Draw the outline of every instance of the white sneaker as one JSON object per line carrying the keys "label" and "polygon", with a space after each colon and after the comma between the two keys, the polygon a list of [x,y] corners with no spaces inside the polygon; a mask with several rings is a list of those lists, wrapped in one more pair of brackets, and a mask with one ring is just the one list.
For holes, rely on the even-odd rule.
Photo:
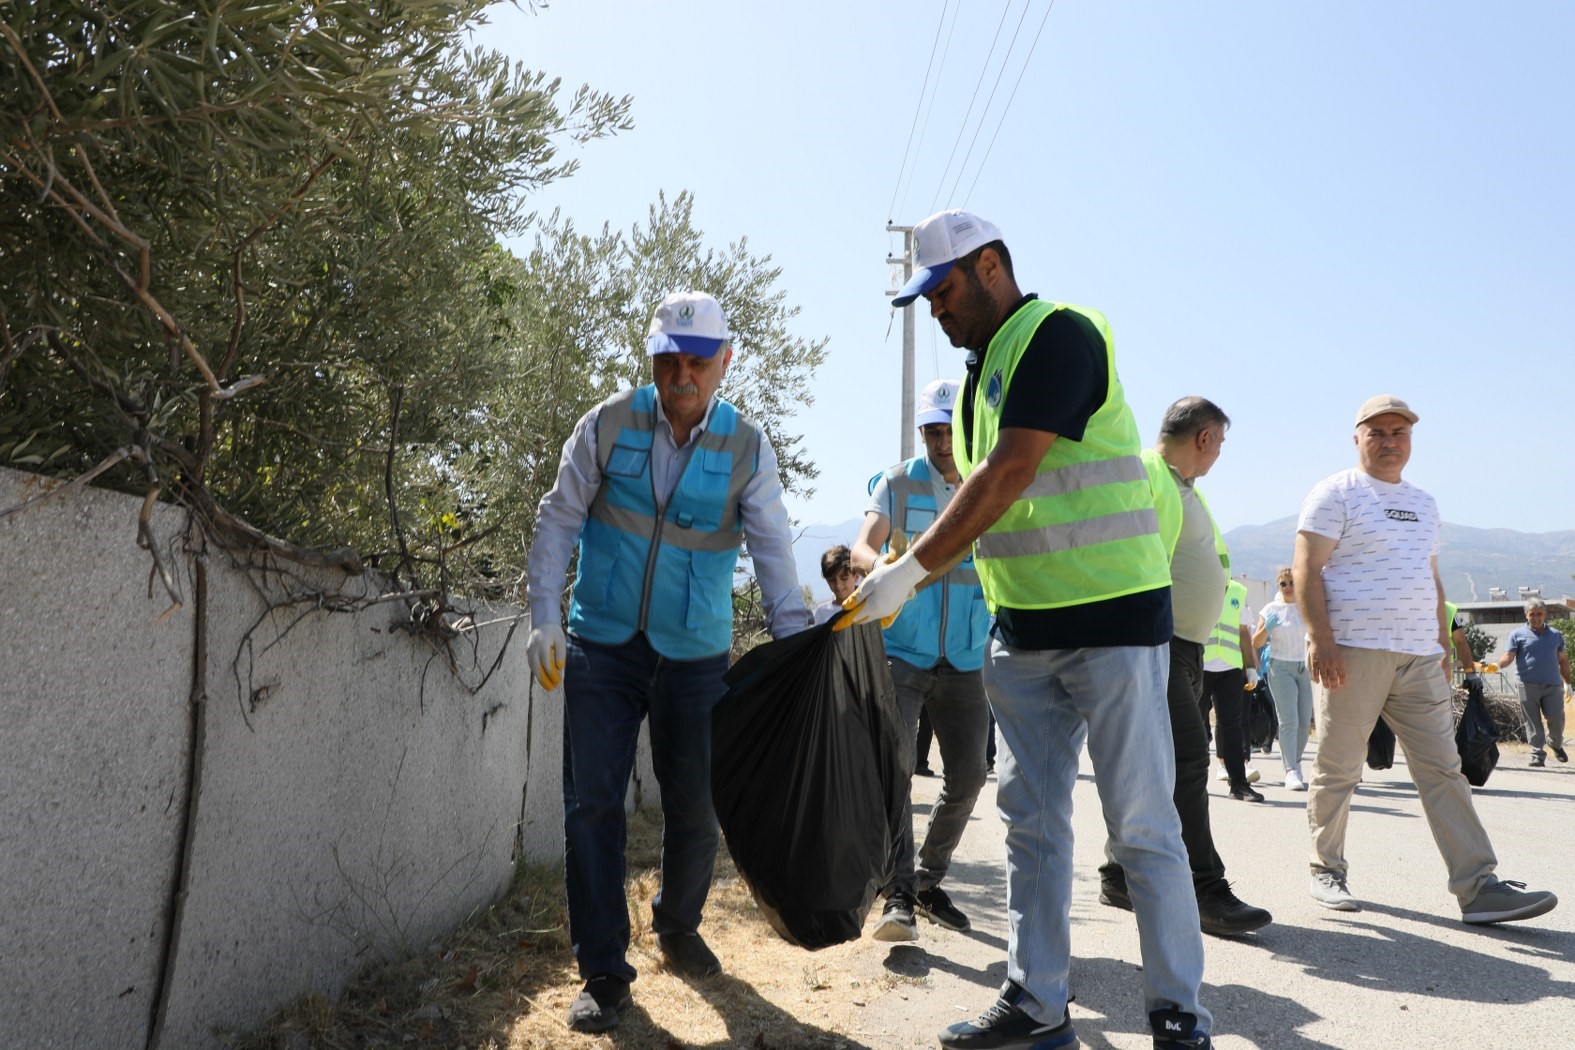
{"label": "white sneaker", "polygon": [[1292,769],[1287,771],[1284,781],[1284,786],[1291,791],[1307,791],[1307,786],[1298,769]]}
{"label": "white sneaker", "polygon": [[1216,768],[1215,780],[1224,782],[1228,782],[1229,778],[1229,774],[1223,765],[1218,765]]}
{"label": "white sneaker", "polygon": [[1258,782],[1261,778],[1259,771],[1249,766],[1246,772],[1246,779],[1249,784]]}

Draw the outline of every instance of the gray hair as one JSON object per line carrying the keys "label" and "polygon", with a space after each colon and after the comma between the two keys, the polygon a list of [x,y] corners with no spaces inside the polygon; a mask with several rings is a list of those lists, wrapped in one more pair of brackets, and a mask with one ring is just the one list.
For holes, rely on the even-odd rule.
{"label": "gray hair", "polygon": [[1524,603],[1524,610],[1528,613],[1536,609],[1541,609],[1546,611],[1546,604],[1543,598],[1537,597],[1530,597]]}
{"label": "gray hair", "polygon": [[1176,401],[1167,409],[1162,419],[1159,433],[1161,438],[1182,439],[1190,438],[1209,426],[1218,425],[1226,427],[1230,425],[1229,417],[1215,404],[1207,399],[1197,396],[1187,396]]}

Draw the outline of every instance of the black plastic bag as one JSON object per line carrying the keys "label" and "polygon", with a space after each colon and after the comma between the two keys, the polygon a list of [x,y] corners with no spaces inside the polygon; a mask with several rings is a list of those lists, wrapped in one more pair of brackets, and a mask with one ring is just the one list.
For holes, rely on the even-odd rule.
{"label": "black plastic bag", "polygon": [[1250,739],[1249,746],[1269,753],[1277,740],[1278,732],[1278,719],[1273,697],[1266,679],[1261,676],[1256,688],[1247,692],[1247,697]]}
{"label": "black plastic bag", "polygon": [[1467,698],[1456,732],[1456,744],[1461,758],[1462,770],[1471,785],[1479,787],[1484,785],[1500,758],[1497,743],[1499,735],[1491,715],[1487,710],[1482,683],[1479,678],[1468,678],[1466,682]]}
{"label": "black plastic bag", "polygon": [[813,950],[858,938],[872,903],[890,878],[891,845],[908,816],[906,784],[901,774],[899,722],[893,685],[878,625],[867,624],[832,633],[831,622],[748,652],[726,675],[728,690],[713,712],[712,787],[716,810],[731,856],[771,927],[791,943]]}
{"label": "black plastic bag", "polygon": [[1384,770],[1393,767],[1396,744],[1396,738],[1392,729],[1383,718],[1379,717],[1369,737],[1366,763],[1372,770]]}

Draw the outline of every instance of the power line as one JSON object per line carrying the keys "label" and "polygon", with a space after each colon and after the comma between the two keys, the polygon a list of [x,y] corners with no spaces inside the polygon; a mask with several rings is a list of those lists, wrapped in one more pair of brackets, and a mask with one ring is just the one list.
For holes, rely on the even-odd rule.
{"label": "power line", "polygon": [[951,197],[955,200],[956,191],[966,168],[967,163],[980,132],[1008,64],[1017,39],[1030,7],[1030,0],[1025,0],[1023,11],[1016,26],[991,91],[969,144],[968,150],[964,155],[963,161],[959,164],[957,176],[952,186]]}
{"label": "power line", "polygon": [[933,213],[940,199],[942,190],[964,133],[980,88],[991,61],[1010,7],[1009,3],[1003,6],[1003,12],[994,37],[962,122],[930,207],[929,211]]}
{"label": "power line", "polygon": [[893,213],[912,145],[929,82],[930,72],[933,67],[936,49],[939,44],[941,32],[945,24],[945,16],[951,0],[945,0],[938,23],[920,95],[915,105],[915,111],[903,157],[894,189],[891,203],[888,208],[888,222],[894,221]]}
{"label": "power line", "polygon": [[949,50],[961,5],[960,1],[953,9],[951,25],[947,33],[947,39],[942,48],[941,61],[936,73],[936,84],[925,110],[924,119],[919,132],[918,144],[915,150],[914,165],[908,169],[906,186],[903,190],[899,210],[906,213],[908,199],[917,165],[918,157],[921,153],[935,102],[939,92],[939,84],[943,76],[949,54]]}
{"label": "power line", "polygon": [[960,206],[965,206],[986,166],[988,159],[1025,73],[1031,60],[1050,13],[1054,6],[1055,0],[1050,0],[1035,37],[1031,44],[1026,58],[998,120],[997,126],[988,145],[972,183]]}

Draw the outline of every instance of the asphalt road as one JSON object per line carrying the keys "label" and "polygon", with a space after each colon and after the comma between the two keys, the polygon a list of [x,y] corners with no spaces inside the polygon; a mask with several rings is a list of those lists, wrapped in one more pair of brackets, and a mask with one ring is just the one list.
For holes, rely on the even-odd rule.
{"label": "asphalt road", "polygon": [[[1575,763],[1530,770],[1526,750],[1511,745],[1475,802],[1499,854],[1499,876],[1558,893],[1560,908],[1527,923],[1474,928],[1463,924],[1402,757],[1386,772],[1368,772],[1355,797],[1347,847],[1351,890],[1363,904],[1357,913],[1325,911],[1308,897],[1306,795],[1282,788],[1278,757],[1254,755],[1266,803],[1248,804],[1228,799],[1223,782],[1211,781],[1211,813],[1216,843],[1240,898],[1272,910],[1276,922],[1257,933],[1231,940],[1206,937],[1205,1004],[1215,1015],[1215,1041],[1220,1050],[1299,1050],[1462,1047],[1519,1049],[1575,1047]],[[911,947],[861,940],[870,969],[888,974],[890,990],[866,1003],[855,1026],[858,1042],[871,1047],[935,1046],[936,1031],[987,1006],[1004,978],[1006,931],[1003,831],[995,809],[993,777],[979,803],[945,886],[974,923],[967,934],[947,931],[921,921],[922,938]],[[1141,964],[1133,916],[1096,901],[1104,831],[1087,757],[1074,797],[1077,860],[1073,907],[1072,1017],[1083,1047],[1146,1050],[1150,1045],[1137,971]],[[918,777],[914,791],[919,831],[940,781]]]}

